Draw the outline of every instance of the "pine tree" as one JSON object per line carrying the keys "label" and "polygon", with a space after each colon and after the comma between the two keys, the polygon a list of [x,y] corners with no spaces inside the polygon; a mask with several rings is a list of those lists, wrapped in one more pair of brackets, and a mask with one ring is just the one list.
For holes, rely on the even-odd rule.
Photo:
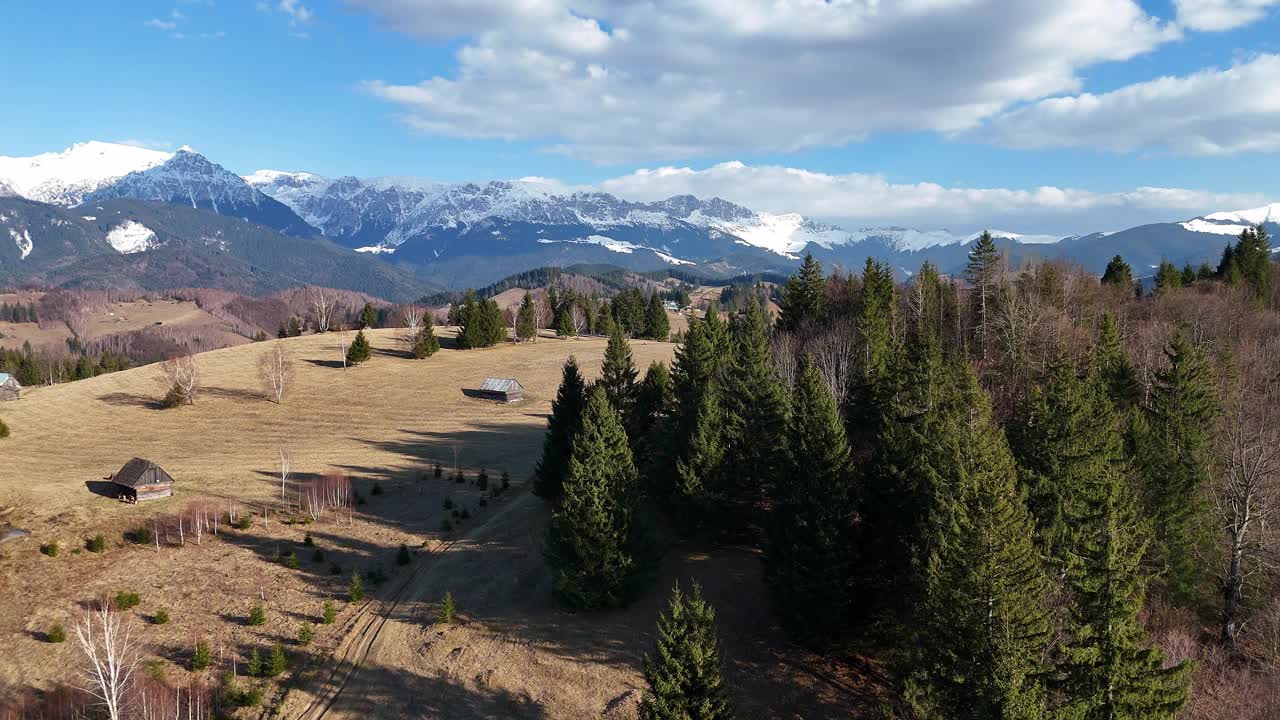
{"label": "pine tree", "polygon": [[306,646],[310,645],[314,638],[314,627],[308,622],[304,622],[300,625],[297,637],[298,644],[302,646]]}
{"label": "pine tree", "polygon": [[567,304],[557,314],[556,335],[562,337],[571,337],[576,335],[576,330],[571,313],[571,306]]}
{"label": "pine tree", "polygon": [[940,488],[929,517],[929,551],[923,566],[924,596],[913,625],[915,638],[907,667],[906,698],[922,717],[1006,720],[1043,718],[1045,697],[1040,665],[1050,639],[1049,588],[1033,538],[1034,524],[1018,493],[1016,469],[999,425],[992,418],[989,403],[970,373],[962,393],[969,417],[942,438],[942,452],[953,459],[948,468],[948,482]]}
{"label": "pine tree", "polygon": [[1047,386],[1035,388],[1010,426],[1010,439],[1019,462],[1021,482],[1027,493],[1027,504],[1036,522],[1036,535],[1046,554],[1050,571],[1057,575],[1063,574],[1070,558],[1077,551],[1073,519],[1086,499],[1088,486],[1100,475],[1114,471],[1122,461],[1122,449],[1112,406],[1101,383],[1094,378],[1078,379],[1068,360],[1059,356],[1051,367]]}
{"label": "pine tree", "polygon": [[853,516],[853,494],[849,448],[836,403],[820,373],[811,363],[805,362],[796,384],[788,432],[791,463],[786,473],[776,479],[771,491],[773,501],[766,553],[766,575],[785,622],[799,635],[810,639],[835,637],[847,623],[852,588],[851,527]]}
{"label": "pine tree", "polygon": [[1269,296],[1272,284],[1273,273],[1271,260],[1272,256],[1268,235],[1263,225],[1259,224],[1242,232],[1233,252],[1233,264],[1238,277],[1251,291],[1255,299],[1262,300]]}
{"label": "pine tree", "polygon": [[362,330],[359,330],[347,350],[346,359],[349,364],[358,365],[369,360],[371,356],[371,347],[366,338]]}
{"label": "pine tree", "polygon": [[635,400],[637,371],[635,367],[630,345],[620,329],[615,327],[609,339],[602,364],[601,376],[598,382],[603,388],[611,404],[629,426]]}
{"label": "pine tree", "polygon": [[723,436],[724,418],[719,399],[720,393],[718,386],[712,385],[707,391],[700,394],[698,406],[691,420],[690,433],[685,440],[683,453],[676,460],[675,494],[671,502],[676,515],[688,529],[715,535],[726,523],[727,501],[725,492],[726,448]]}
{"label": "pine tree", "polygon": [[825,319],[828,311],[828,302],[824,270],[822,264],[807,252],[801,266],[794,275],[789,278],[784,286],[781,302],[780,329],[791,332],[809,332]]}
{"label": "pine tree", "polygon": [[267,676],[274,677],[283,673],[287,668],[288,663],[286,654],[281,643],[277,641],[273,644],[271,652],[267,660],[264,672]]}
{"label": "pine tree", "polygon": [[731,319],[730,370],[726,375],[723,402],[727,465],[726,470],[732,529],[740,530],[755,520],[755,509],[764,499],[767,485],[785,468],[788,400],[785,387],[772,366],[766,320],[757,301],[753,295],[748,301],[745,312]]}
{"label": "pine tree", "polygon": [[413,355],[415,359],[424,359],[433,355],[440,350],[440,344],[438,339],[434,332],[433,323],[429,317],[425,317],[423,324],[415,337],[415,341],[412,350]]}
{"label": "pine tree", "polygon": [[991,319],[995,312],[996,295],[1003,262],[1003,257],[989,232],[984,230],[969,253],[966,268],[966,276],[974,287],[975,312],[978,324],[976,329],[980,357],[985,360],[988,356],[990,347],[988,336]]}
{"label": "pine tree", "polygon": [[573,440],[580,427],[583,408],[586,400],[586,388],[575,358],[571,356],[564,366],[561,383],[548,422],[542,456],[535,469],[534,494],[554,502],[560,498],[564,479],[569,467]]}
{"label": "pine tree", "polygon": [[1136,404],[1139,391],[1136,369],[1123,349],[1119,329],[1114,317],[1110,312],[1105,312],[1100,322],[1099,335],[1094,356],[1094,370],[1104,384],[1111,400],[1120,410],[1127,410]]}
{"label": "pine tree", "polygon": [[1074,513],[1071,520],[1078,533],[1068,579],[1074,601],[1068,629],[1069,640],[1062,650],[1058,670],[1064,703],[1061,716],[1091,720],[1162,720],[1175,717],[1187,700],[1191,666],[1185,663],[1165,669],[1164,653],[1150,645],[1138,616],[1143,607],[1147,579],[1140,567],[1146,544],[1130,487],[1117,466],[1093,477],[1087,491],[1087,498]]}
{"label": "pine tree", "polygon": [[1166,260],[1162,260],[1158,267],[1155,277],[1155,288],[1157,292],[1162,292],[1181,287],[1182,283],[1182,276],[1174,264]]}
{"label": "pine tree", "polygon": [[351,602],[358,602],[364,598],[364,588],[361,576],[358,572],[354,572],[349,583],[349,595]]}
{"label": "pine tree", "polygon": [[694,583],[691,596],[682,593],[678,584],[673,589],[667,610],[658,619],[654,652],[644,657],[643,672],[649,688],[640,701],[640,717],[644,720],[729,720],[734,717],[722,676],[720,650],[716,630],[714,609],[702,598],[700,585]]}
{"label": "pine tree", "polygon": [[638,485],[634,463],[619,416],[609,404],[603,389],[592,387],[583,411],[581,428],[574,438],[569,467],[563,486],[563,497],[548,534],[547,559],[553,570],[557,595],[569,606],[586,609],[622,606],[631,596],[639,568]]}
{"label": "pine tree", "polygon": [[665,342],[670,339],[670,326],[666,311],[661,299],[657,293],[653,293],[650,297],[645,315],[645,337],[655,340]]}
{"label": "pine tree", "polygon": [[516,341],[532,341],[536,339],[537,331],[537,320],[532,293],[526,292],[521,303],[517,316],[516,329]]}
{"label": "pine tree", "polygon": [[856,373],[851,390],[847,430],[858,447],[866,448],[879,433],[881,421],[885,413],[884,405],[892,391],[890,371],[899,348],[893,334],[896,317],[895,290],[891,267],[867,257],[864,269],[860,308],[857,319],[856,356]]}
{"label": "pine tree", "polygon": [[263,665],[259,650],[255,647],[251,652],[247,665],[246,672],[251,677],[257,677],[262,675]]}
{"label": "pine tree", "polygon": [[371,329],[376,327],[378,318],[378,312],[370,303],[366,302],[362,309],[360,317],[361,328],[366,329]]}
{"label": "pine tree", "polygon": [[1190,262],[1186,262],[1181,271],[1181,285],[1185,287],[1190,286],[1196,282],[1197,278],[1196,270]]}
{"label": "pine tree", "polygon": [[463,303],[456,312],[459,325],[458,346],[463,349],[472,349],[490,347],[506,339],[506,323],[495,301],[491,299],[479,300],[474,290],[468,290]]}
{"label": "pine tree", "polygon": [[[612,306],[608,303],[602,302],[596,315],[594,326],[594,331],[598,334],[605,337],[611,337],[616,329],[621,330],[620,326],[615,321],[613,317]],[[625,337],[625,331],[623,333]]]}
{"label": "pine tree", "polygon": [[1120,255],[1115,255],[1107,265],[1101,280],[1102,284],[1120,288],[1131,292],[1134,284],[1131,268]]}
{"label": "pine tree", "polygon": [[1165,570],[1166,580],[1175,598],[1181,602],[1193,601],[1198,586],[1205,580],[1196,551],[1208,541],[1211,512],[1206,494],[1210,473],[1213,418],[1217,411],[1210,368],[1202,353],[1191,344],[1181,332],[1175,332],[1164,351],[1170,366],[1156,372],[1146,419],[1146,431],[1141,435],[1139,455],[1145,489],[1145,508],[1153,530],[1152,555]]}

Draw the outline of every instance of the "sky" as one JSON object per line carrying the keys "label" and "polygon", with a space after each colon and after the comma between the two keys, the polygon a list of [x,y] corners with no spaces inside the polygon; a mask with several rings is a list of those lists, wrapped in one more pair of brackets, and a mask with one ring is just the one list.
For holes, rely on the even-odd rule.
{"label": "sky", "polygon": [[970,231],[987,227],[1027,233],[1085,233],[1280,202],[1280,0],[648,0],[127,0],[61,3],[20,0],[7,4],[0,27],[0,66],[22,70],[4,73],[0,155],[28,156],[92,139],[171,149],[187,144],[233,171],[302,170],[328,175],[409,176],[448,182],[538,177],[569,190],[594,187],[642,201],[683,193],[724,198],[769,212],[797,212],[853,227],[893,225]]}

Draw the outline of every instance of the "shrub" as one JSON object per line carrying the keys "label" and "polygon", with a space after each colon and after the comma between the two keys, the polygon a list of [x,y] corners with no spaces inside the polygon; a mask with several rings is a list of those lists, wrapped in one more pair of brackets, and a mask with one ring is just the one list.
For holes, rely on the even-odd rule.
{"label": "shrub", "polygon": [[446,510],[450,510],[454,508],[454,500],[450,497],[446,497],[443,502],[443,508]]}
{"label": "shrub", "polygon": [[433,469],[433,474],[435,478],[439,479],[443,477],[443,470],[440,464],[436,463]]}
{"label": "shrub", "polygon": [[261,657],[258,649],[254,648],[251,652],[246,669],[247,674],[252,677],[257,677],[261,675],[263,667]]}
{"label": "shrub", "polygon": [[51,643],[63,643],[66,639],[66,635],[65,630],[61,624],[54,624],[49,630],[47,634],[47,640]]}
{"label": "shrub", "polygon": [[303,544],[307,547],[314,547],[315,545],[314,540],[308,531],[304,537]]}
{"label": "shrub", "polygon": [[409,565],[412,561],[412,556],[407,545],[401,543],[397,556],[397,563],[400,565]]}
{"label": "shrub", "polygon": [[197,671],[206,669],[211,666],[213,658],[210,647],[204,640],[197,642],[193,656],[191,665],[192,669]]}
{"label": "shrub", "polygon": [[180,388],[175,385],[168,390],[161,400],[161,406],[166,409],[171,409],[179,407],[188,403],[188,395]]}
{"label": "shrub", "polygon": [[455,622],[456,608],[454,599],[451,592],[446,592],[442,598],[440,606],[437,611],[435,619],[436,624],[452,624]]}
{"label": "shrub", "polygon": [[157,658],[146,661],[145,666],[145,670],[148,676],[157,681],[163,681],[166,675],[165,664],[163,660]]}
{"label": "shrub", "polygon": [[364,597],[364,586],[359,572],[353,572],[349,586],[349,594],[352,602],[359,602]]}
{"label": "shrub", "polygon": [[324,558],[324,552],[320,549],[316,549],[313,554],[312,558],[315,563],[323,562]]}
{"label": "shrub", "polygon": [[251,685],[242,690],[239,690],[233,687],[229,697],[236,706],[243,707],[257,707],[263,702],[264,696],[264,691],[259,685]]}
{"label": "shrub", "polygon": [[241,530],[246,530],[252,526],[252,518],[248,513],[244,513],[233,525],[234,527]]}
{"label": "shrub", "polygon": [[255,605],[250,611],[247,622],[251,626],[260,626],[265,624],[266,620],[266,616],[264,608],[260,605]]}
{"label": "shrub", "polygon": [[153,541],[153,537],[151,529],[144,526],[140,526],[131,530],[125,534],[125,539],[133,544],[148,545]]}
{"label": "shrub", "polygon": [[0,439],[8,438],[10,435],[10,431],[7,425],[0,419]]}
{"label": "shrub", "polygon": [[481,491],[488,490],[489,478],[486,470],[482,469],[477,477],[476,484]]}
{"label": "shrub", "polygon": [[283,558],[283,563],[287,568],[294,569],[298,569],[300,565],[299,559],[296,552],[292,551]]}
{"label": "shrub", "polygon": [[326,600],[323,605],[322,616],[322,624],[329,625],[333,624],[336,620],[337,612],[335,607],[332,601]]}
{"label": "shrub", "polygon": [[105,551],[106,547],[106,541],[104,535],[96,535],[86,541],[86,549],[92,552],[101,553]]}
{"label": "shrub", "polygon": [[374,483],[371,493],[373,495],[382,495],[383,493],[382,486],[378,483]]}
{"label": "shrub", "polygon": [[49,557],[56,557],[59,555],[60,549],[59,545],[57,541],[51,541],[42,546],[41,551],[44,554]]}
{"label": "shrub", "polygon": [[273,644],[271,653],[267,661],[265,671],[266,675],[274,677],[279,675],[287,669],[287,659],[281,643],[277,641]]}
{"label": "shrub", "polygon": [[310,622],[303,622],[299,628],[297,640],[300,646],[306,646],[310,644],[314,637],[314,629]]}
{"label": "shrub", "polygon": [[140,604],[141,600],[140,596],[137,592],[121,591],[115,596],[114,603],[116,609],[122,611],[126,611]]}
{"label": "shrub", "polygon": [[166,610],[161,609],[155,613],[152,620],[155,625],[163,625],[169,623],[170,617]]}

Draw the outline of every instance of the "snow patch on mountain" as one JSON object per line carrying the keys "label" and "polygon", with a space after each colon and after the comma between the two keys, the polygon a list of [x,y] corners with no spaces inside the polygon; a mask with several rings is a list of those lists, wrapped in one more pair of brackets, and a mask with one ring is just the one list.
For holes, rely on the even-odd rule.
{"label": "snow patch on mountain", "polygon": [[1254,225],[1266,223],[1280,223],[1280,203],[1273,203],[1262,207],[1245,210],[1215,213],[1204,216],[1203,220],[1235,223],[1239,224]]}
{"label": "snow patch on mountain", "polygon": [[151,249],[157,245],[157,240],[154,231],[135,221],[128,220],[109,231],[106,237],[107,242],[121,254],[130,254],[142,252]]}
{"label": "snow patch on mountain", "polygon": [[677,258],[667,253],[657,250],[652,250],[657,257],[670,264],[675,265],[693,266],[695,263]]}
{"label": "snow patch on mountain", "polygon": [[366,246],[368,247],[355,248],[354,251],[356,252],[374,254],[393,254],[396,249],[395,247],[375,246]]}
{"label": "snow patch on mountain", "polygon": [[1190,232],[1236,236],[1251,226],[1237,224],[1212,222],[1205,219],[1198,218],[1190,221],[1179,223],[1179,225]]}
{"label": "snow patch on mountain", "polygon": [[32,200],[65,206],[78,205],[86,195],[130,173],[148,169],[164,163],[172,157],[171,153],[106,142],[91,141],[75,144],[61,152],[46,153],[29,157],[14,157],[0,156],[0,181],[18,195]]}
{"label": "snow patch on mountain", "polygon": [[20,253],[20,259],[25,259],[31,252],[33,248],[33,243],[28,229],[25,228],[20,231],[10,227],[9,233],[16,245]]}

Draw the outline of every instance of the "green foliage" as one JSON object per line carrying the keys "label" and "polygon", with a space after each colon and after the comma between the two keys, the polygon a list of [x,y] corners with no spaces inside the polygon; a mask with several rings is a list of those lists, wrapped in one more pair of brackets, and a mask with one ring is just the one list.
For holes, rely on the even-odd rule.
{"label": "green foliage", "polygon": [[549,418],[541,457],[535,469],[534,494],[553,502],[560,497],[566,473],[569,467],[573,446],[573,440],[579,429],[586,396],[586,388],[575,358],[571,356],[563,367],[562,380]]}
{"label": "green foliage", "polygon": [[349,597],[352,602],[358,602],[364,598],[364,586],[359,572],[353,572],[349,585]]}
{"label": "green foliage", "polygon": [[396,560],[398,565],[409,565],[412,561],[412,556],[407,545],[401,544],[398,551]]}
{"label": "green foliage", "polygon": [[459,312],[458,320],[460,329],[457,337],[459,349],[473,349],[493,346],[506,339],[506,324],[501,311],[493,299],[479,300],[474,291],[469,290]]}
{"label": "green foliage", "polygon": [[152,622],[157,625],[169,624],[171,618],[167,611],[163,609],[160,609],[153,615]]}
{"label": "green foliage", "polygon": [[64,627],[60,624],[53,624],[50,628],[46,635],[46,638],[49,643],[61,643],[66,641],[66,633]]}
{"label": "green foliage", "polygon": [[49,557],[58,557],[60,551],[60,547],[58,541],[50,541],[42,546],[41,550],[43,554]]}
{"label": "green foliage", "polygon": [[10,430],[8,426],[0,418],[0,439],[8,438],[10,435]]}
{"label": "green foliage", "polygon": [[556,324],[555,328],[557,337],[572,337],[576,335],[576,329],[572,314],[572,304],[566,303],[556,314]]}
{"label": "green foliage", "polygon": [[[895,287],[891,267],[887,264],[868,258],[864,267],[860,307],[856,321],[855,354],[860,359],[852,381],[847,430],[858,447],[868,447],[881,430],[885,404],[893,393],[893,374],[894,360],[902,355],[892,329],[897,325]],[[936,338],[932,335],[925,334],[931,343]],[[918,328],[923,333],[927,328],[922,326]],[[838,403],[844,398],[837,398]]]}
{"label": "green foliage", "polygon": [[984,231],[977,241],[973,243],[966,266],[965,276],[974,287],[972,295],[977,325],[978,356],[986,359],[990,351],[989,331],[992,318],[996,311],[996,294],[999,277],[1003,270],[1004,258],[989,232]]}
{"label": "green foliage", "polygon": [[809,639],[833,632],[847,622],[850,598],[853,496],[850,450],[835,400],[816,367],[806,361],[797,381],[788,431],[791,463],[783,481],[780,477],[772,489],[773,505],[765,550],[766,576],[785,622],[798,634]]}
{"label": "green foliage", "polygon": [[314,638],[314,629],[311,623],[304,621],[299,628],[297,636],[297,641],[299,645],[304,646],[310,645]]}
{"label": "green foliage", "polygon": [[1131,268],[1120,255],[1115,255],[1109,262],[1101,279],[1102,284],[1124,289],[1131,292],[1134,286],[1134,282]]}
{"label": "green foliage", "polygon": [[303,545],[307,547],[314,547],[315,543],[313,538],[308,531],[304,536]]}
{"label": "green foliage", "polygon": [[516,341],[530,341],[535,340],[538,331],[536,310],[534,306],[534,300],[530,292],[526,292],[523,298],[517,314],[516,327]]}
{"label": "green foliage", "polygon": [[1121,342],[1120,332],[1113,315],[1107,311],[1100,322],[1099,335],[1094,355],[1095,371],[1103,383],[1112,402],[1121,410],[1127,410],[1136,404],[1139,391],[1136,368],[1125,352]]}
{"label": "green foliage", "polygon": [[456,620],[456,606],[454,598],[451,592],[446,592],[442,598],[438,609],[435,616],[435,623],[438,625],[452,625]]}
{"label": "green foliage", "polygon": [[655,293],[649,296],[645,317],[645,328],[642,336],[651,339],[666,342],[670,337],[670,322],[660,297]]}
{"label": "green foliage", "polygon": [[298,569],[300,565],[299,559],[295,551],[291,551],[282,558],[282,562],[288,569]]}
{"label": "green foliage", "polygon": [[266,624],[266,614],[264,608],[260,605],[255,605],[251,610],[247,619],[247,624],[251,626],[260,626]]}
{"label": "green foliage", "polygon": [[264,668],[264,674],[270,677],[274,677],[279,675],[286,671],[288,666],[288,659],[281,642],[277,641],[273,645]]}
{"label": "green foliage", "polygon": [[144,665],[147,675],[152,679],[158,681],[163,681],[166,676],[166,666],[164,661],[158,658],[154,658],[146,661]]}
{"label": "green foliage", "polygon": [[724,417],[719,398],[721,394],[717,385],[712,385],[707,391],[700,393],[700,403],[695,412],[690,433],[686,439],[683,452],[677,459],[674,492],[671,502],[677,516],[686,528],[712,535],[727,523],[728,504],[726,488],[726,444],[724,440]]}
{"label": "green foliage", "polygon": [[620,419],[600,387],[592,387],[583,414],[581,428],[573,440],[573,450],[563,488],[563,497],[548,534],[546,554],[554,574],[557,594],[566,605],[585,609],[621,606],[631,597],[642,563],[639,557],[641,541],[638,513],[638,485],[633,460]]}
{"label": "green foliage", "polygon": [[366,302],[361,311],[360,318],[361,327],[364,329],[372,329],[377,326],[378,318],[378,312],[370,303]]}
{"label": "green foliage", "polygon": [[349,364],[358,365],[363,363],[369,360],[371,356],[371,347],[362,330],[356,332],[356,335],[346,352],[346,360]]}
{"label": "green foliage", "polygon": [[1251,228],[1245,228],[1235,245],[1226,247],[1216,275],[1228,284],[1234,286],[1243,285],[1248,288],[1255,299],[1262,300],[1269,295],[1272,283],[1271,250],[1268,234],[1262,224]]}
{"label": "green foliage", "polygon": [[601,374],[598,384],[603,387],[607,398],[613,407],[625,421],[631,416],[635,400],[637,372],[634,363],[630,345],[620,329],[616,327],[609,338],[602,365]]}
{"label": "green foliage", "polygon": [[126,611],[140,604],[142,599],[138,593],[129,591],[119,591],[115,597],[113,603],[114,608],[120,611]]}
{"label": "green foliage", "polygon": [[191,667],[193,671],[198,671],[206,669],[212,665],[213,659],[212,653],[210,647],[207,642],[201,640],[197,641],[191,662]]}
{"label": "green foliage", "polygon": [[435,335],[431,318],[428,313],[423,319],[423,324],[415,336],[412,352],[415,359],[424,359],[430,357],[440,350],[439,338]]}
{"label": "green foliage", "polygon": [[1140,434],[1138,458],[1144,483],[1144,508],[1153,532],[1150,554],[1163,570],[1166,581],[1175,600],[1183,604],[1195,601],[1199,592],[1207,590],[1208,577],[1200,560],[1200,550],[1211,543],[1212,510],[1207,495],[1211,470],[1213,421],[1218,411],[1212,374],[1205,356],[1179,332],[1175,332],[1164,351],[1169,366],[1155,373],[1145,425],[1147,430]]}
{"label": "green foliage", "polygon": [[801,266],[797,271],[785,284],[780,305],[782,314],[778,321],[780,329],[795,333],[811,332],[825,320],[828,312],[828,302],[823,265],[807,252]]}
{"label": "green foliage", "polygon": [[249,677],[261,677],[263,669],[263,663],[259,649],[255,647],[252,650],[246,665],[246,672]]}
{"label": "green foliage", "polygon": [[333,624],[336,620],[337,612],[335,605],[331,600],[326,600],[323,605],[322,612],[322,624],[329,625]]}
{"label": "green foliage", "polygon": [[191,404],[191,399],[183,389],[175,385],[171,387],[161,399],[160,404],[167,409],[173,409],[184,405]]}
{"label": "green foliage", "polygon": [[250,514],[246,512],[241,514],[239,518],[231,525],[236,528],[242,530],[248,530],[252,525],[252,518]]}
{"label": "green foliage", "polygon": [[1155,277],[1155,288],[1157,292],[1164,292],[1169,290],[1178,288],[1182,286],[1182,275],[1174,264],[1166,260],[1162,260],[1158,267]]}
{"label": "green foliage", "polygon": [[681,592],[678,583],[673,589],[667,611],[659,616],[654,651],[644,657],[643,672],[648,688],[640,702],[640,717],[644,720],[728,720],[734,717],[721,671],[721,658],[715,623],[715,610],[703,600],[700,586],[694,582],[692,594],[687,596]]}

